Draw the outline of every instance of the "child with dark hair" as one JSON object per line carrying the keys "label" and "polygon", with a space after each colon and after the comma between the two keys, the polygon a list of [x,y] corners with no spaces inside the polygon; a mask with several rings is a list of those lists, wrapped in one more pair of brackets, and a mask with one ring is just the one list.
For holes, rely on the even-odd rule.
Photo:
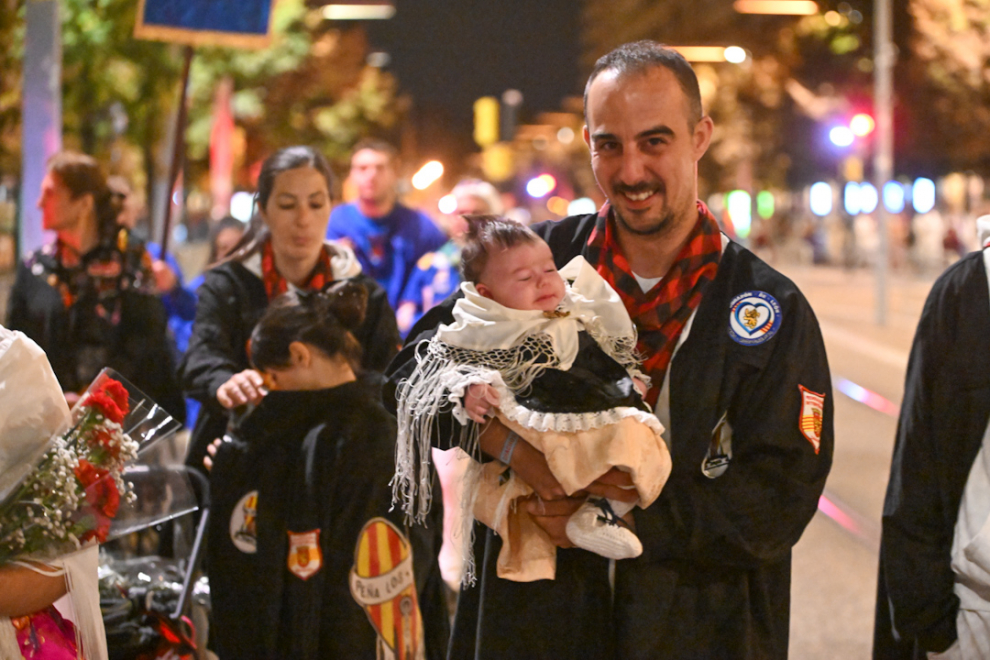
{"label": "child with dark hair", "polygon": [[551,471],[570,496],[581,491],[613,468],[629,472],[639,500],[633,503],[591,497],[569,520],[566,533],[574,545],[613,559],[636,557],[643,551],[640,541],[622,518],[637,504],[644,508],[655,500],[670,473],[670,459],[659,422],[642,400],[646,378],[637,368],[635,329],[619,297],[590,265],[579,256],[558,272],[548,245],[524,225],[496,216],[468,216],[468,236],[462,252],[463,296],[453,307],[454,324],[441,326],[418,356],[415,372],[398,387],[399,450],[394,494],[408,514],[419,520],[430,509],[429,474],[424,464],[440,414],[450,413],[461,425],[457,441],[471,456],[479,457],[478,439],[488,416],[494,415],[511,430],[497,461],[469,470],[462,541],[465,549],[466,580],[471,580],[470,527],[475,517],[504,537],[498,564],[498,576],[521,582],[555,577],[555,545],[515,501],[533,492],[507,468],[516,443],[521,439],[544,453]]}
{"label": "child with dark hair", "polygon": [[380,376],[360,370],[361,346],[351,333],[364,319],[369,294],[362,285],[345,280],[322,292],[294,291],[274,300],[252,333],[248,351],[253,367],[262,374],[270,390],[252,410],[235,418],[232,429],[215,452],[211,473],[212,507],[208,543],[217,649],[220,657],[253,658],[444,658],[449,627],[437,557],[440,545],[438,521],[429,528],[405,529],[400,512],[390,512],[390,467],[394,460],[396,422],[380,403]]}

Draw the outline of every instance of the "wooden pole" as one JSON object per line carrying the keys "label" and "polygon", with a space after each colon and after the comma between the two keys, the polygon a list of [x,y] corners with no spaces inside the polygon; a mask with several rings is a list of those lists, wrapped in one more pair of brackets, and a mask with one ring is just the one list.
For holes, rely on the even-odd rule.
{"label": "wooden pole", "polygon": [[191,45],[187,45],[184,50],[184,61],[179,104],[176,120],[172,158],[170,167],[168,193],[166,197],[164,218],[162,230],[160,258],[164,260],[167,251],[171,230],[172,209],[176,183],[184,161],[185,143],[184,134],[187,118],[187,95],[191,66],[194,50]]}

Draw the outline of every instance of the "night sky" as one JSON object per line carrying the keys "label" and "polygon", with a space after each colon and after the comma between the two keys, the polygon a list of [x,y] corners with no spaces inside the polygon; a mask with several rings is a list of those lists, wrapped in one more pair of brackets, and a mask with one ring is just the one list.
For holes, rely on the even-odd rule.
{"label": "night sky", "polygon": [[397,76],[402,91],[413,96],[412,119],[417,128],[417,145],[420,155],[447,158],[475,149],[471,136],[474,100],[482,96],[500,96],[508,88],[520,89],[524,97],[520,120],[531,120],[538,112],[559,110],[562,98],[582,93],[583,85],[579,69],[579,0],[397,0],[395,18],[368,23],[371,48],[388,52],[392,59],[387,69]]}

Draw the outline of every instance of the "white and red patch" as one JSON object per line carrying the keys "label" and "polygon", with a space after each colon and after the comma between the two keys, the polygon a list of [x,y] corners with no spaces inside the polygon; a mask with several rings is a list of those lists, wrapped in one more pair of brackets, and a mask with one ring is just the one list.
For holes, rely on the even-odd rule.
{"label": "white and red patch", "polygon": [[825,394],[819,394],[799,385],[802,397],[801,411],[799,418],[799,429],[804,436],[812,445],[816,454],[819,454],[824,413]]}
{"label": "white and red patch", "polygon": [[304,581],[319,571],[322,566],[323,560],[319,542],[320,530],[316,529],[305,532],[288,532],[289,540],[289,549],[287,563],[289,570]]}

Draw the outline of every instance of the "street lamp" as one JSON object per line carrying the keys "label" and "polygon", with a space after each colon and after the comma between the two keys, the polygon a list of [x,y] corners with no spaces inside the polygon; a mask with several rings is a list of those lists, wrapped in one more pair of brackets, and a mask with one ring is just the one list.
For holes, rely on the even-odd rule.
{"label": "street lamp", "polygon": [[736,0],[733,6],[736,12],[747,14],[792,15],[813,15],[818,13],[818,7],[815,2],[808,0]]}
{"label": "street lamp", "polygon": [[351,2],[326,4],[322,9],[322,14],[325,19],[332,20],[385,20],[390,19],[395,15],[396,11],[394,4],[389,0],[376,0],[366,1],[352,0]]}
{"label": "street lamp", "polygon": [[747,57],[747,53],[743,48],[736,46],[723,47],[717,46],[670,46],[671,49],[676,51],[681,54],[684,58],[690,62],[701,63],[713,63],[726,62],[739,64],[745,61]]}

